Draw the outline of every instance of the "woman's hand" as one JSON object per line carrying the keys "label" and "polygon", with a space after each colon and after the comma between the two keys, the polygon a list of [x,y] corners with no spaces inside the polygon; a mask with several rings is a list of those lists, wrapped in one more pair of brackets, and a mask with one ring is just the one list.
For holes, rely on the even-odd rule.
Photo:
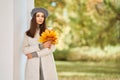
{"label": "woman's hand", "polygon": [[28,53],[30,54],[26,54],[27,58],[27,59],[31,59],[32,58],[32,54]]}
{"label": "woman's hand", "polygon": [[51,46],[51,41],[47,41],[43,43],[44,48],[50,48]]}

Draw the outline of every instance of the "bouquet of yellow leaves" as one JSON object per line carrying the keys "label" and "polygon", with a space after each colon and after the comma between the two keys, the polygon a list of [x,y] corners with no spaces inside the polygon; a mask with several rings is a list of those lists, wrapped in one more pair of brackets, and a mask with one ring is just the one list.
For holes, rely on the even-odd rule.
{"label": "bouquet of yellow leaves", "polygon": [[54,30],[50,30],[46,29],[45,32],[42,33],[38,40],[38,41],[43,43],[47,41],[51,40],[52,44],[57,44],[57,35],[55,31]]}

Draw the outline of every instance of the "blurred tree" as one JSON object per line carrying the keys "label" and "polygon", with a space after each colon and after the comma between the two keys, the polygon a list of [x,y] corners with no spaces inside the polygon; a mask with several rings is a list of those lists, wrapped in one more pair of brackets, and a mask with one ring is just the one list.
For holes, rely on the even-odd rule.
{"label": "blurred tree", "polygon": [[50,14],[49,18],[48,16],[49,21],[47,21],[48,25],[48,27],[51,27],[57,30],[59,34],[59,40],[58,49],[60,50],[67,49],[75,47],[86,46],[99,46],[102,48],[107,45],[115,45],[120,44],[120,0],[35,0],[35,6],[38,7],[44,7],[48,9]]}

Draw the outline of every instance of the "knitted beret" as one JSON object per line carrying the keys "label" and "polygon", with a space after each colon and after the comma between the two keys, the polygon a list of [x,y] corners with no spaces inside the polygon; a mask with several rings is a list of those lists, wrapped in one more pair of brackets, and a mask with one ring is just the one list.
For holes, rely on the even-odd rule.
{"label": "knitted beret", "polygon": [[34,8],[33,10],[32,8],[31,14],[32,18],[34,14],[38,12],[40,12],[44,13],[46,19],[48,16],[48,11],[44,8]]}

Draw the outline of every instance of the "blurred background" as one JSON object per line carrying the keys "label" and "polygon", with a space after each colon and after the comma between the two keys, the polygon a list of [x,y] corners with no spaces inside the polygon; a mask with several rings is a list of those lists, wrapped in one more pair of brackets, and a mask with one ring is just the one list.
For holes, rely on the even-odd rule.
{"label": "blurred background", "polygon": [[47,25],[49,28],[53,28],[58,34],[58,36],[59,42],[58,42],[56,51],[54,52],[54,56],[56,61],[56,65],[59,78],[59,80],[120,80],[120,0],[35,0],[35,6],[38,7],[42,7],[47,8],[50,14],[47,20]]}

